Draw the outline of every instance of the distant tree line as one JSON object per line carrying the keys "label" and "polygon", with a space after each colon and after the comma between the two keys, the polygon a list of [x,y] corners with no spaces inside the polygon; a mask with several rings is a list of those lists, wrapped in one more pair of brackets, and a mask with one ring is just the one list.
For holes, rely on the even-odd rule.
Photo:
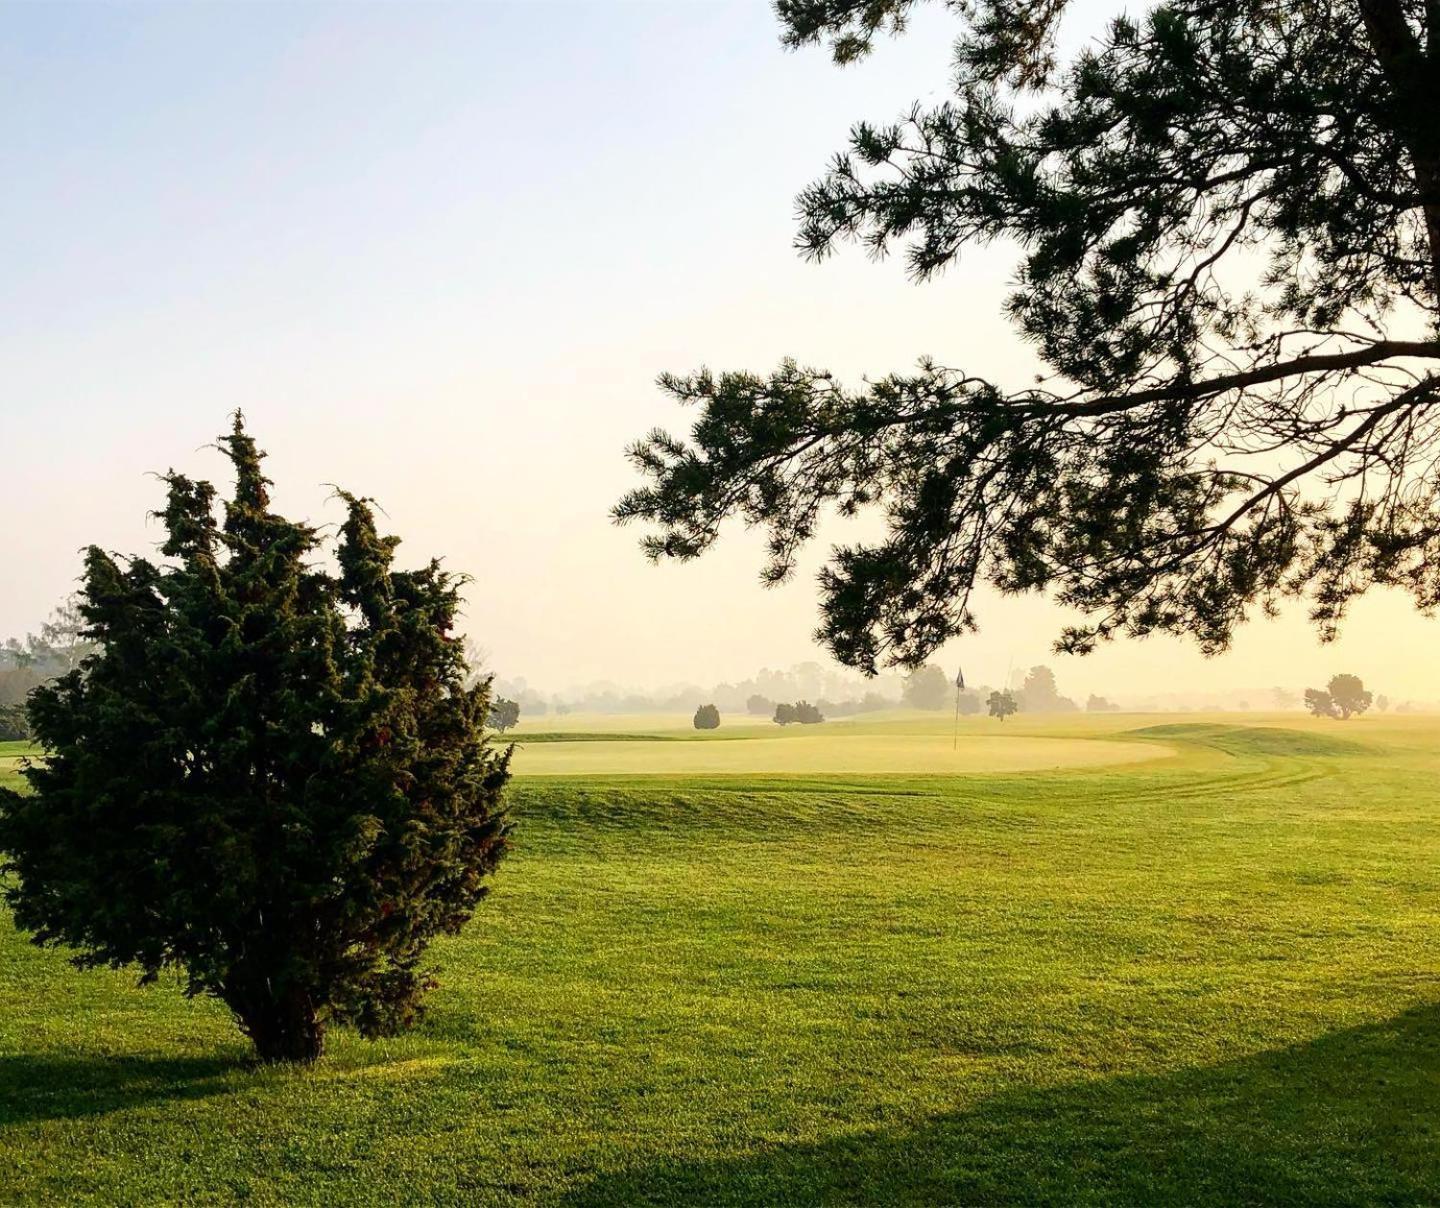
{"label": "distant tree line", "polygon": [[[898,702],[871,691],[857,700],[834,701],[823,698],[816,702],[816,707],[826,716],[843,717],[894,708]],[[773,718],[778,702],[759,694],[752,694],[746,701],[746,712],[755,716],[769,716]]]}
{"label": "distant tree line", "polygon": [[492,688],[498,695],[518,701],[523,716],[533,717],[552,712],[561,715],[572,713],[618,713],[693,712],[697,701],[712,703],[723,713],[744,713],[771,718],[776,704],[782,701],[811,700],[828,716],[840,717],[898,707],[901,701],[902,679],[896,675],[868,679],[808,660],[785,670],[764,669],[755,675],[738,681],[724,681],[708,687],[691,682],[651,691],[640,691],[603,680],[561,693],[542,692],[522,677],[496,677]]}
{"label": "distant tree line", "polygon": [[0,644],[0,741],[23,741],[32,738],[32,730],[24,705],[31,691],[80,667],[84,659],[95,651],[95,645],[84,636],[78,597],[72,596],[54,609],[37,633],[28,634],[23,640],[13,637]]}
{"label": "distant tree line", "polygon": [[[900,707],[937,712],[959,711],[963,717],[985,713],[992,685],[974,684],[956,693],[954,674],[931,662],[904,676],[884,676],[869,680],[838,672],[814,662],[801,662],[786,670],[765,669],[746,680],[721,682],[708,688],[689,683],[646,693],[602,681],[560,695],[541,693],[523,677],[495,679],[492,687],[497,696],[518,703],[522,716],[579,713],[691,713],[699,701],[714,704],[719,712],[773,719],[778,703],[811,700],[826,718],[843,718]],[[1046,665],[1034,665],[1025,674],[1022,680],[999,689],[1011,692],[1018,712],[1047,714],[1078,712],[1082,706],[1059,690],[1055,672]],[[1091,693],[1082,708],[1089,712],[1115,712],[1121,707],[1111,699]]]}
{"label": "distant tree line", "polygon": [[[955,683],[942,668],[934,664],[926,664],[904,679],[901,704],[909,708],[934,711],[958,710],[962,716],[972,716],[984,710],[997,717],[991,707],[991,698],[1001,694],[1007,695],[1014,708],[1002,714],[1008,716],[1015,712],[1036,713],[1067,713],[1080,711],[1076,701],[1060,693],[1054,672],[1048,666],[1036,665],[1030,668],[1019,687],[998,689],[981,686],[957,690]],[[1084,709],[1090,712],[1115,712],[1121,707],[1103,696],[1090,694]]]}
{"label": "distant tree line", "polygon": [[1027,713],[1068,713],[1078,711],[1078,705],[1071,699],[1060,694],[1055,675],[1049,667],[1037,664],[1029,670],[1020,689],[1015,693],[1018,709]]}
{"label": "distant tree line", "polygon": [[0,742],[27,741],[32,738],[32,731],[23,705],[0,705]]}

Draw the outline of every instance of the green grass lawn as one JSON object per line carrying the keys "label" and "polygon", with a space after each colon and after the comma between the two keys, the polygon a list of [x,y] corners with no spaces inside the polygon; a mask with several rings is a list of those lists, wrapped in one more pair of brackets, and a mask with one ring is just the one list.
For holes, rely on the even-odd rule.
{"label": "green grass lawn", "polygon": [[[223,1008],[185,1000],[172,985],[137,991],[126,971],[79,973],[0,923],[0,1202],[103,1202],[717,1204],[1092,1202],[1422,1203],[1440,1200],[1440,731],[1435,718],[1348,722],[1089,717],[1005,723],[1015,737],[1159,743],[1162,758],[1110,768],[945,777],[896,775],[525,776],[525,749],[517,755],[517,848],[467,933],[437,948],[443,984],[420,1031],[376,1045],[339,1032],[314,1071],[256,1070]],[[945,734],[942,720],[857,722],[855,734]],[[632,742],[657,757],[680,743]],[[0,747],[0,779],[15,753]]]}

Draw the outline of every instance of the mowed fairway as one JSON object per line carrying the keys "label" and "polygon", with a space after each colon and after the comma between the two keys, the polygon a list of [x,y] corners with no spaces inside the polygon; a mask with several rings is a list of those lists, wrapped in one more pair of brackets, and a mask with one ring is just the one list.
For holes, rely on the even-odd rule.
{"label": "mowed fairway", "polygon": [[[255,1070],[223,1009],[185,1001],[172,984],[137,992],[125,971],[77,972],[0,923],[0,1202],[561,1203],[565,1204],[1430,1203],[1440,1192],[1440,719],[1366,718],[1340,725],[1279,716],[1043,718],[966,724],[960,742],[1046,742],[1105,751],[1097,766],[939,776],[920,753],[949,743],[948,720],[906,717],[836,724],[824,734],[749,738],[731,725],[704,739],[637,723],[592,743],[531,737],[516,754],[516,849],[467,932],[435,951],[444,983],[419,1031],[378,1045],[339,1032],[314,1071]],[[744,770],[749,743],[819,744],[840,761],[847,741],[913,752],[913,768],[823,775]],[[638,764],[561,776],[548,748],[622,748]],[[709,775],[673,773],[669,751],[696,747],[733,761]],[[1135,745],[1155,757],[1125,764],[1110,757]]]}

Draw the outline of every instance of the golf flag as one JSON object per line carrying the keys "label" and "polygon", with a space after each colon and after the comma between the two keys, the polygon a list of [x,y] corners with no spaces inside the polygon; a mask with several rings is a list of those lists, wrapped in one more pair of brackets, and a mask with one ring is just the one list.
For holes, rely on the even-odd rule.
{"label": "golf flag", "polygon": [[965,691],[965,684],[962,667],[957,672],[957,677],[955,683],[955,685],[958,691]]}

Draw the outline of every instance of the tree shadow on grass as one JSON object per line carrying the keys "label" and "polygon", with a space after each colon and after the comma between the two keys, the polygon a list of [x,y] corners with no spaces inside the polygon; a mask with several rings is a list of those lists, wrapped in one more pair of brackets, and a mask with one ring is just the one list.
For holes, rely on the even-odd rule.
{"label": "tree shadow on grass", "polygon": [[171,1101],[202,1098],[229,1090],[226,1075],[246,1067],[235,1058],[78,1057],[50,1054],[0,1055],[0,1128],[17,1124],[100,1115],[117,1110]]}
{"label": "tree shadow on grass", "polygon": [[815,1144],[782,1144],[715,1161],[673,1160],[601,1175],[566,1199],[571,1208],[649,1204],[803,1205],[830,1204],[1120,1203],[1142,1205],[1189,1203],[1433,1203],[1440,1199],[1440,1007],[1427,1005],[1380,1024],[1330,1034],[1308,1044],[1218,1065],[1002,1094],[964,1111],[895,1130],[858,1133]]}

